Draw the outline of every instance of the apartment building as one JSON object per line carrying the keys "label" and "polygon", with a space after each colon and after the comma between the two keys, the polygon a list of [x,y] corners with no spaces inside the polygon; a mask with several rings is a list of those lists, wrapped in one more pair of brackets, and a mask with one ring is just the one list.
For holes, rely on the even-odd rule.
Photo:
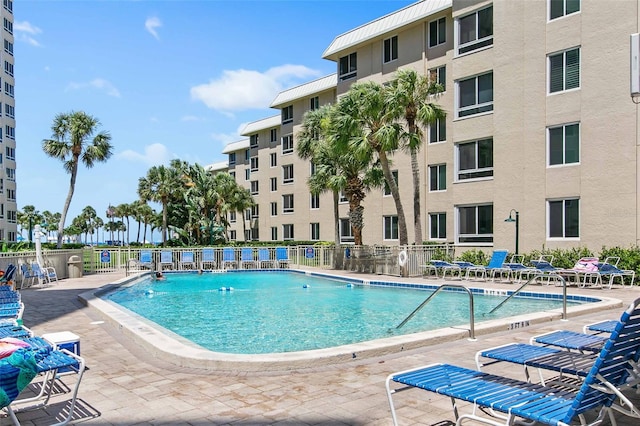
{"label": "apartment building", "polygon": [[[423,0],[337,36],[321,56],[336,63],[337,75],[326,77],[326,87],[313,82],[280,93],[271,106],[281,110],[280,123],[272,117],[268,127],[247,125],[243,136],[257,135],[257,151],[246,154],[260,165],[256,176],[259,206],[274,205],[278,215],[261,216],[255,234],[260,240],[309,239],[333,240],[333,216],[330,199],[321,197],[315,211],[306,184],[311,167],[289,151],[295,149],[295,136],[304,112],[344,94],[354,82],[371,80],[382,83],[393,78],[397,68],[410,68],[439,80],[446,88],[438,101],[449,116],[425,130],[426,140],[420,152],[423,240],[452,242],[463,247],[507,248],[513,251],[518,238],[522,253],[533,249],[585,246],[597,251],[605,245],[627,247],[638,243],[638,106],[630,99],[630,35],[639,32],[640,8],[637,0],[606,1],[592,0],[533,0],[529,1]],[[397,244],[397,217],[394,203],[384,190],[368,194],[365,200],[364,244]],[[411,172],[408,157],[399,151],[392,158],[408,223],[409,241],[413,241]],[[350,242],[346,203],[340,206],[342,241]],[[279,130],[277,144],[261,146],[261,138]],[[274,156],[275,170],[262,168],[262,158]],[[284,215],[285,195],[291,194],[288,213]],[[520,233],[507,218],[517,216]]]}
{"label": "apartment building", "polygon": [[0,104],[0,144],[5,147],[0,152],[0,163],[2,171],[0,175],[0,241],[16,242],[17,235],[16,172],[16,165],[15,152],[16,148],[15,135],[15,108],[14,89],[15,85],[14,70],[13,0],[3,0],[3,6],[0,13],[3,23],[2,37],[4,49],[0,52],[0,56],[4,71],[0,80],[1,97]]}

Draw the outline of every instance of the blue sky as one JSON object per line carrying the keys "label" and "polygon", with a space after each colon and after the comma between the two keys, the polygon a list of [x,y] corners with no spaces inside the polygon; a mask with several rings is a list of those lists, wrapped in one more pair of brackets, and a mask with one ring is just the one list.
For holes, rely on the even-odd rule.
{"label": "blue sky", "polygon": [[240,139],[239,133],[246,123],[279,114],[268,106],[279,91],[337,71],[335,63],[321,58],[323,52],[337,35],[410,4],[415,1],[348,0],[330,1],[265,0],[259,1],[176,0],[172,1],[84,0],[14,0],[14,32],[18,206],[33,205],[40,211],[61,212],[69,185],[69,175],[64,172],[61,162],[46,156],[41,147],[42,140],[51,136],[51,125],[55,114],[81,110],[101,120],[101,128],[112,134],[113,155],[108,162],[95,165],[91,170],[81,166],[66,225],[89,204],[104,218],[108,204],[131,203],[137,199],[137,181],[154,165],[168,164],[174,158],[205,165],[227,159],[220,153],[226,144]]}

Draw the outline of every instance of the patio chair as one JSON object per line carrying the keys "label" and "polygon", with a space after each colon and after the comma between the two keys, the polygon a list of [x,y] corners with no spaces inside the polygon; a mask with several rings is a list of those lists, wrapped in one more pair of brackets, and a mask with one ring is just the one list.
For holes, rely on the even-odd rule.
{"label": "patio chair", "polygon": [[202,251],[202,258],[201,262],[200,267],[203,270],[207,269],[210,270],[216,269],[217,264],[215,258],[215,252],[213,248],[204,248]]}
{"label": "patio chair", "polygon": [[[547,386],[447,364],[433,364],[389,375],[385,381],[393,422],[397,426],[396,411],[392,396],[402,390],[416,388],[451,397],[458,426],[467,418],[494,425],[500,422],[510,426],[519,418],[555,426],[571,423],[579,418],[582,424],[586,425],[586,416],[597,412],[597,417],[587,424],[599,425],[607,414],[612,424],[616,424],[611,406],[616,398],[625,398],[621,391],[631,374],[630,361],[640,348],[640,330],[635,326],[639,314],[638,299],[623,313],[618,325],[589,367],[585,376],[576,387],[555,384]],[[456,400],[466,401],[474,405],[471,413],[459,416]],[[628,415],[637,417],[638,411],[628,406]],[[479,414],[486,411],[493,416],[489,419]],[[404,386],[395,389],[396,384]]]}
{"label": "patio chair", "polygon": [[606,278],[608,278],[608,289],[611,289],[614,283],[615,278],[618,277],[620,281],[620,285],[624,287],[625,283],[625,277],[630,277],[630,286],[632,286],[635,278],[635,270],[623,270],[617,267],[620,260],[620,257],[607,257],[604,262],[598,264],[598,271],[600,278],[600,284],[603,285]]}
{"label": "patio chair", "polygon": [[153,263],[152,251],[150,250],[141,250],[140,253],[139,265],[141,266],[152,270],[155,269]]}
{"label": "patio chair", "polygon": [[505,266],[505,262],[508,255],[508,250],[494,250],[491,258],[487,266],[483,266],[479,265],[475,267],[484,272],[482,276],[486,279],[488,277],[493,281],[495,281],[497,275],[501,280],[505,278],[510,280],[512,275],[512,271],[509,267]]}
{"label": "patio chair", "polygon": [[265,268],[273,268],[275,262],[271,259],[271,255],[269,249],[265,248],[261,248],[259,249],[258,250],[258,267],[262,269]]}
{"label": "patio chair", "polygon": [[0,285],[10,285],[13,287],[15,286],[15,282],[14,277],[16,273],[17,269],[15,265],[13,264],[9,264],[4,272],[4,273],[0,278]]}
{"label": "patio chair", "polygon": [[25,263],[22,263],[19,265],[20,269],[20,289],[30,286],[34,284],[37,278],[30,269],[29,265]]}
{"label": "patio chair", "polygon": [[252,248],[248,247],[243,247],[241,250],[241,256],[240,269],[256,269],[256,262],[254,258],[254,252]]}
{"label": "patio chair", "polygon": [[194,255],[193,251],[185,251],[181,252],[181,258],[179,264],[179,269],[182,270],[191,270],[196,269],[196,264],[194,260]]}
{"label": "patio chair", "polygon": [[45,268],[41,266],[38,262],[31,262],[31,270],[36,279],[38,279],[39,284],[44,284],[51,283],[54,279],[57,283],[58,279],[55,269],[49,267]]}
{"label": "patio chair", "polygon": [[236,270],[238,264],[236,260],[234,248],[230,247],[226,247],[224,248],[223,249],[223,258],[222,265],[223,269],[227,269],[231,267]]}
{"label": "patio chair", "polygon": [[288,268],[290,264],[290,261],[287,247],[277,247],[276,250],[276,267],[281,268]]}
{"label": "patio chair", "polygon": [[[459,264],[454,263],[450,263],[446,261],[440,260],[430,260],[430,264],[435,268],[435,276],[446,280],[447,272],[452,279],[455,278],[462,279],[462,269]],[[426,268],[429,265],[425,265]]]}
{"label": "patio chair", "polygon": [[452,261],[461,268],[464,274],[464,279],[468,280],[472,279],[472,275],[474,279],[480,279],[484,281],[486,280],[486,270],[484,266],[473,264],[475,263],[464,261]]}
{"label": "patio chair", "polygon": [[503,265],[511,269],[511,273],[514,279],[519,282],[525,279],[528,280],[531,275],[537,274],[537,269],[533,267],[529,267],[524,264],[524,255],[513,254],[509,262]]}
{"label": "patio chair", "polygon": [[176,270],[175,265],[173,259],[173,251],[171,250],[162,250],[160,256],[160,265],[159,269],[160,271],[167,270]]}
{"label": "patio chair", "polygon": [[598,269],[599,259],[596,257],[583,257],[577,261],[573,268],[569,269],[557,269],[554,273],[564,277],[567,283],[574,283],[581,287],[592,286],[596,286],[600,284],[600,276]]}

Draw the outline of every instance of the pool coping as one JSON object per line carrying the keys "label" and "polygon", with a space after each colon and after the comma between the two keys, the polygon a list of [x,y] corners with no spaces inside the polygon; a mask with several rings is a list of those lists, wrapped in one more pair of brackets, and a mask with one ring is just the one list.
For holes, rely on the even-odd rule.
{"label": "pool coping", "polygon": [[[448,327],[440,329],[390,337],[324,349],[282,353],[245,355],[216,352],[204,348],[100,296],[139,279],[146,274],[137,274],[80,294],[78,298],[126,338],[142,348],[154,357],[178,366],[213,371],[255,372],[296,370],[319,367],[394,354],[425,346],[469,338],[470,332],[468,327]],[[562,308],[475,323],[475,336],[526,328],[532,325],[562,320]],[[571,298],[582,298],[597,301],[582,305],[567,307],[567,316],[577,316],[608,309],[624,307],[622,301],[610,297],[575,295]],[[428,283],[410,283],[399,281],[358,279],[341,275],[288,269],[293,272],[341,280],[362,285],[378,285],[382,283],[398,287],[419,286],[425,288],[438,287]],[[474,292],[498,291],[507,293],[511,290],[484,289],[468,286]],[[558,297],[557,293],[529,292],[538,295],[550,295],[554,298]]]}

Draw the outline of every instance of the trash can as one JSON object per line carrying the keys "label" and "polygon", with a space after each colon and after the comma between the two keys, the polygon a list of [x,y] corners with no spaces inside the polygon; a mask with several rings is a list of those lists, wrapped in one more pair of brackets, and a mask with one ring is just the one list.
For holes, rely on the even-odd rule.
{"label": "trash can", "polygon": [[72,255],[68,260],[68,264],[69,278],[81,278],[83,275],[83,266],[81,258],[76,255]]}

